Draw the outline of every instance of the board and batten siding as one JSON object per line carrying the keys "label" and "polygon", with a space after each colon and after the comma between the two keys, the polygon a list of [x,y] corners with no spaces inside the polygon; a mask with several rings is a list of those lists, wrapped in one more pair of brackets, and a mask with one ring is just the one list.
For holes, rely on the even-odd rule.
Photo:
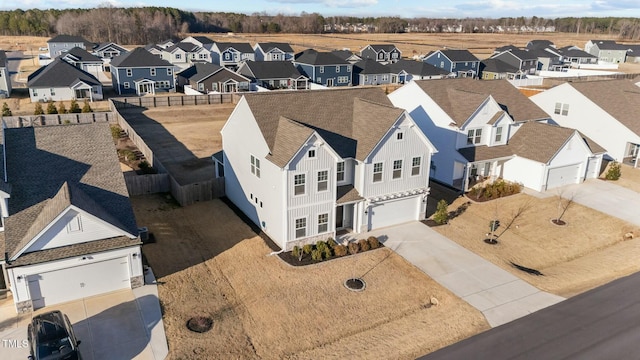
{"label": "board and batten siding", "polygon": [[[298,153],[291,162],[287,174],[287,187],[288,199],[287,206],[289,209],[299,207],[307,207],[319,203],[330,202],[334,203],[336,199],[336,185],[335,172],[337,160],[329,149],[327,145],[316,145],[322,142],[320,139],[312,138]],[[295,195],[294,190],[294,183],[295,175],[305,174],[305,195]],[[318,192],[317,188],[318,182],[317,176],[319,171],[328,171],[328,183],[327,190]],[[309,158],[308,154],[310,150],[315,150],[315,158]]]}
{"label": "board and batten siding", "polygon": [[[286,171],[264,158],[270,151],[248,105],[243,97],[239,102],[221,131],[224,154],[225,191],[228,198],[279,245],[284,246],[283,240],[285,236],[285,212],[284,207],[286,203],[284,188],[286,182],[285,177]],[[260,178],[251,173],[251,154],[260,160]]]}
{"label": "board and batten siding", "polygon": [[[400,124],[387,134],[375,150],[369,155],[368,160],[364,168],[364,187],[361,195],[368,198],[387,194],[391,194],[408,190],[428,187],[430,155],[431,151],[430,147],[425,143],[417,132],[421,131],[415,126],[411,127],[413,123],[406,117]],[[383,162],[382,181],[373,183],[373,173],[374,163]],[[402,174],[400,179],[392,179],[393,166],[394,160],[402,160]],[[420,175],[412,176],[411,172],[412,158],[421,157]],[[403,140],[397,140],[398,132],[403,132]]]}
{"label": "board and batten siding", "polygon": [[[335,237],[335,206],[333,202],[324,202],[315,204],[305,207],[292,208],[287,211],[287,215],[289,219],[287,229],[287,241],[283,249],[287,250],[291,250],[293,246],[299,244],[314,243],[319,240],[325,241],[330,237]],[[295,223],[295,219],[306,218],[306,237],[296,238]],[[318,233],[318,216],[321,214],[328,214],[328,224],[327,228],[328,232]]]}
{"label": "board and batten siding", "polygon": [[29,252],[48,249],[96,240],[111,238],[125,235],[125,232],[114,228],[86,213],[72,209],[70,209],[59,219],[54,223],[25,251]]}

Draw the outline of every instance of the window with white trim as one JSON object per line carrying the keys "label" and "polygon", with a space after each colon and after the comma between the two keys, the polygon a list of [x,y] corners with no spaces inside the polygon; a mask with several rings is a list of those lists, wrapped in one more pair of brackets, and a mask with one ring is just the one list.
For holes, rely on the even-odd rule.
{"label": "window with white trim", "polygon": [[80,214],[78,214],[68,222],[67,227],[67,232],[69,233],[74,232],[78,232],[82,231],[81,224]]}
{"label": "window with white trim", "polygon": [[502,136],[502,127],[498,127],[496,128],[495,137],[495,142],[501,142]]}
{"label": "window with white trim", "polygon": [[198,90],[200,91],[204,91],[204,83],[198,83]]}
{"label": "window with white trim", "polygon": [[51,96],[55,96],[55,88],[50,88],[50,92]]}
{"label": "window with white trim", "polygon": [[349,81],[349,77],[347,76],[340,76],[337,78],[337,82],[340,83],[348,83]]}
{"label": "window with white trim", "polygon": [[173,74],[172,71],[172,69],[171,68],[167,68],[167,75],[170,76]]}
{"label": "window with white trim", "polygon": [[308,151],[308,157],[310,158],[314,158],[316,157],[316,153],[314,149],[312,149]]}
{"label": "window with white trim", "polygon": [[128,77],[132,77],[133,75],[132,69],[131,68],[127,68],[126,71],[126,76]]}
{"label": "window with white trim", "polygon": [[299,219],[295,219],[295,237],[297,238],[301,238],[306,236],[306,218],[297,218]]}
{"label": "window with white trim", "polygon": [[402,160],[394,160],[393,164],[392,179],[398,179],[402,177]]}
{"label": "window with white trim", "polygon": [[325,191],[328,189],[328,171],[326,170],[322,170],[324,171],[319,171],[317,174],[317,190],[318,192]]}
{"label": "window with white trim", "polygon": [[156,76],[156,68],[150,68],[150,76]]}
{"label": "window with white trim", "polygon": [[130,83],[128,82],[124,82],[123,84],[123,88],[126,89],[130,89]]}
{"label": "window with white trim", "polygon": [[373,182],[378,182],[382,181],[383,169],[383,163],[379,162],[381,163],[374,163],[373,168]]}
{"label": "window with white trim", "polygon": [[336,66],[336,73],[339,73],[340,71],[340,66]]}
{"label": "window with white trim", "polygon": [[324,73],[324,66],[320,66],[319,71],[320,73]]}
{"label": "window with white trim", "polygon": [[382,74],[382,78],[381,81],[388,81],[389,79],[389,75],[384,74],[383,76]]}
{"label": "window with white trim", "polygon": [[257,177],[260,178],[260,160],[254,156],[252,155],[250,156],[251,168],[251,173]]}
{"label": "window with white trim", "polygon": [[294,175],[294,195],[304,195],[305,193],[306,178],[305,174],[296,174],[298,175]]}
{"label": "window with white trim", "polygon": [[396,136],[397,141],[398,140],[402,140],[404,139],[403,134],[403,132],[398,132]]}
{"label": "window with white trim", "polygon": [[324,233],[328,231],[328,221],[329,217],[327,212],[323,214],[319,214],[318,217],[318,233]]}
{"label": "window with white trim", "polygon": [[568,116],[569,104],[563,104],[559,102],[558,101],[555,105],[554,114],[560,114],[558,115]]}
{"label": "window with white trim", "polygon": [[343,181],[344,181],[345,177],[345,163],[343,162],[339,162],[337,163],[336,172],[336,178],[338,182]]}
{"label": "window with white trim", "polygon": [[347,72],[351,72],[351,67],[349,64],[347,67]]}
{"label": "window with white trim", "polygon": [[414,176],[420,175],[421,165],[421,157],[413,157],[412,162],[411,175]]}
{"label": "window with white trim", "polygon": [[482,129],[480,128],[478,129],[472,129],[468,130],[467,143],[468,144],[478,144],[481,142],[482,134]]}

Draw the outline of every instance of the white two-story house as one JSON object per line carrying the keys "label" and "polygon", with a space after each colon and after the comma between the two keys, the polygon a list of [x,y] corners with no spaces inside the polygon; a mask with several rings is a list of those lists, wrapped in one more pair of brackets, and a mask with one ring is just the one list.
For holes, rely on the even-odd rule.
{"label": "white two-story house", "polygon": [[351,89],[247,94],[241,99],[222,130],[225,187],[228,198],[284,250],[290,250],[295,246],[335,237],[340,230],[357,233],[425,218],[431,156],[436,150],[406,111],[392,106],[382,88],[353,88]]}
{"label": "white two-story house", "polygon": [[526,187],[540,191],[578,182],[598,176],[604,150],[594,142],[574,130],[546,124],[551,117],[505,80],[480,81],[468,79],[444,79],[442,80],[414,81],[391,93],[389,97],[394,105],[407,110],[418,125],[439,150],[432,160],[430,174],[435,180],[465,191],[480,181],[500,178],[521,183]]}

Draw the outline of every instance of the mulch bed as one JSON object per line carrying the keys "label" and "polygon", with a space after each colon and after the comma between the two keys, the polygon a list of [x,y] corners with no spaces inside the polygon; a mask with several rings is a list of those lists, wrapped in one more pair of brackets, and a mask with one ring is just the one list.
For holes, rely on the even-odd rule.
{"label": "mulch bed", "polygon": [[[348,257],[353,255],[346,253],[348,254],[340,257],[334,256],[328,259],[320,260],[313,260],[310,254],[304,254],[301,261],[297,257],[293,256],[292,251],[287,252],[283,252],[278,254],[281,259],[287,263],[292,266],[303,266],[315,264],[330,261],[336,259]],[[356,255],[363,252],[375,250],[377,249],[370,249],[365,251],[359,251]],[[385,246],[380,242],[378,249]]]}
{"label": "mulch bed", "polygon": [[490,198],[480,197],[472,195],[470,194],[472,193],[468,192],[464,194],[467,198],[475,202],[480,203],[489,201],[497,199],[515,195],[520,193],[511,194],[498,197],[494,198]]}

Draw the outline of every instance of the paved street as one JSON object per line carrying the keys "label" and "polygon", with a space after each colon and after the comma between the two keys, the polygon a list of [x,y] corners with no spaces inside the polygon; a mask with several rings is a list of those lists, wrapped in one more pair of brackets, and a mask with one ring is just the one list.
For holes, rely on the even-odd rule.
{"label": "paved street", "polygon": [[441,235],[420,222],[413,222],[386,228],[357,236],[366,238],[370,234],[382,238],[385,246],[393,250],[420,269],[436,281],[482,312],[492,327],[501,325],[564,300],[562,297],[544,292]]}
{"label": "paved street", "polygon": [[514,360],[521,359],[618,359],[640,359],[640,272],[574,297],[525,317],[462,341],[421,358],[423,360],[493,359],[497,360],[506,359]]}

